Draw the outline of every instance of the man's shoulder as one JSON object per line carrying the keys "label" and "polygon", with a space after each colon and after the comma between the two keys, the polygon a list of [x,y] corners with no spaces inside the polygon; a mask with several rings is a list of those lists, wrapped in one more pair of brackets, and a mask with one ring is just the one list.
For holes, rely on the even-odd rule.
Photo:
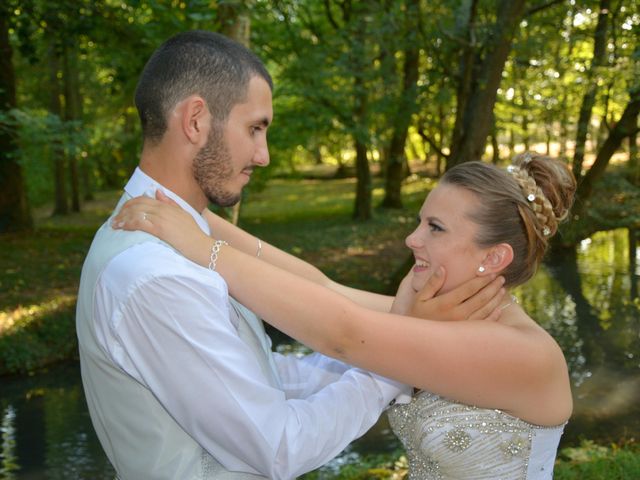
{"label": "man's shoulder", "polygon": [[226,285],[220,276],[192,262],[164,243],[151,239],[130,246],[110,259],[100,277],[100,283],[104,286],[110,286],[126,290],[152,282],[156,284],[173,284],[173,289],[177,285],[191,286],[192,287],[201,286],[227,293]]}

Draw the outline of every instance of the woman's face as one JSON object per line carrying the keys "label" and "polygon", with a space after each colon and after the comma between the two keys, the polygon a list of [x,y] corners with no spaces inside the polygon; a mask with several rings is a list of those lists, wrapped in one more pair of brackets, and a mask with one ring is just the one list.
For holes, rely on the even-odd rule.
{"label": "woman's face", "polygon": [[479,226],[469,219],[468,215],[477,204],[478,200],[475,194],[463,188],[442,183],[433,189],[426,199],[419,213],[419,225],[406,239],[406,244],[413,252],[415,259],[412,285],[415,290],[420,290],[432,273],[440,266],[445,267],[446,281],[439,293],[445,293],[475,276],[486,255],[487,249],[478,247],[474,241]]}

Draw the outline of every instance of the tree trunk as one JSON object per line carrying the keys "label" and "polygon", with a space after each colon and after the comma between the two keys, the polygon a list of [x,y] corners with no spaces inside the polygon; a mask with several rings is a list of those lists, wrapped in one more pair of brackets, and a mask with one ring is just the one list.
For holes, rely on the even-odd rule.
{"label": "tree trunk", "polygon": [[515,154],[515,146],[516,142],[514,129],[512,128],[511,128],[508,133],[509,133],[508,142],[509,153],[509,157],[512,158]]}
{"label": "tree trunk", "polygon": [[[22,168],[18,160],[17,132],[15,126],[0,123],[0,232],[16,231],[30,229],[33,225],[27,198]],[[0,6],[0,112],[4,113],[17,106],[16,95],[16,82],[15,73],[12,62],[12,50],[9,40],[8,12]]]}
{"label": "tree trunk", "polygon": [[[447,168],[471,160],[479,160],[483,155],[491,123],[491,116],[496,100],[497,90],[500,84],[505,63],[511,49],[513,38],[523,16],[525,0],[501,0],[497,7],[497,17],[492,32],[488,37],[483,49],[487,52],[484,58],[480,58],[480,53],[474,52],[463,68],[463,78],[472,74],[469,92],[464,89],[458,91],[458,95],[467,95],[467,98],[458,98],[455,127],[451,144],[451,153],[447,162]],[[468,27],[470,34],[472,27],[470,23]]]}
{"label": "tree trunk", "polygon": [[620,146],[623,140],[628,137],[637,133],[638,129],[638,117],[640,113],[640,86],[630,92],[630,99],[621,117],[609,134],[598,153],[592,166],[579,182],[576,194],[576,208],[574,208],[574,214],[580,214],[585,208],[591,194],[594,184],[604,173],[612,156]]}
{"label": "tree trunk", "polygon": [[[575,15],[575,5],[571,5],[569,10],[566,22],[564,17],[559,18],[558,30],[560,31],[564,28],[564,32],[568,41],[567,52],[563,56],[561,48],[562,43],[558,42],[558,49],[555,53],[555,66],[560,78],[564,78],[566,73],[565,58],[570,58],[573,54],[575,43],[575,36],[573,33],[573,19]],[[568,89],[561,89],[560,93],[559,130],[559,136],[558,141],[559,145],[558,158],[568,158],[567,151],[567,144],[569,137],[569,126]]]}
{"label": "tree trunk", "polygon": [[[419,51],[417,39],[407,38],[408,47],[404,50],[403,77],[402,89],[394,121],[394,126],[386,166],[385,196],[380,206],[387,208],[402,208],[401,186],[407,170],[405,167],[406,163],[405,146],[409,127],[413,113],[416,107],[418,71],[419,65]],[[417,32],[416,22],[420,15],[419,8],[419,0],[410,0],[407,5],[405,13],[406,32]]]}
{"label": "tree trunk", "polygon": [[354,219],[363,221],[371,219],[371,200],[372,196],[371,187],[371,177],[370,168],[367,156],[367,146],[356,135],[354,139],[356,151],[356,173],[357,177],[356,194],[353,216]]}
{"label": "tree trunk", "polygon": [[[65,215],[69,213],[65,177],[65,164],[63,147],[58,136],[52,143],[51,148],[51,152],[54,168],[54,206],[53,215]],[[49,110],[50,114],[54,115],[61,119],[62,117],[62,110],[60,98],[60,86],[58,78],[59,66],[59,54],[53,40],[52,39],[49,48],[49,93],[50,99]]]}
{"label": "tree trunk", "polygon": [[628,170],[629,168],[629,178],[632,183],[636,185],[640,185],[640,160],[639,151],[637,143],[638,139],[638,135],[636,131],[628,137],[629,149]]}
{"label": "tree trunk", "polygon": [[352,130],[352,134],[356,151],[356,175],[357,179],[356,194],[353,216],[354,219],[363,221],[371,218],[372,214],[371,210],[372,202],[371,179],[370,167],[367,156],[367,144],[369,140],[368,119],[368,94],[365,83],[366,66],[365,65],[366,19],[364,14],[358,17],[353,36],[351,52],[352,63],[355,67],[353,87],[354,95],[354,110]]}
{"label": "tree trunk", "polygon": [[497,128],[496,124],[495,115],[492,115],[492,121],[490,135],[491,135],[492,155],[492,163],[497,165],[500,160],[499,143],[497,137],[498,133],[497,132]]}
{"label": "tree trunk", "polygon": [[74,212],[80,212],[81,208],[80,201],[80,184],[78,164],[78,153],[75,145],[79,131],[77,124],[81,121],[82,113],[78,68],[77,64],[78,60],[75,46],[76,42],[71,41],[63,50],[63,78],[65,105],[64,114],[64,120],[69,125],[74,125],[70,132],[74,137],[71,143],[75,147],[67,149],[67,157],[69,169],[69,178],[71,190],[71,210]]}
{"label": "tree trunk", "polygon": [[628,249],[629,265],[630,287],[631,294],[629,299],[632,303],[638,296],[638,279],[636,274],[637,264],[637,253],[636,253],[638,241],[638,231],[633,228],[628,228]]}
{"label": "tree trunk", "polygon": [[582,169],[584,158],[587,138],[593,106],[594,106],[598,87],[598,68],[606,63],[606,47],[608,18],[610,6],[610,0],[600,0],[600,11],[594,37],[594,52],[592,62],[587,75],[587,89],[583,97],[578,120],[577,127],[574,157],[573,162],[573,172],[577,179],[582,175]]}

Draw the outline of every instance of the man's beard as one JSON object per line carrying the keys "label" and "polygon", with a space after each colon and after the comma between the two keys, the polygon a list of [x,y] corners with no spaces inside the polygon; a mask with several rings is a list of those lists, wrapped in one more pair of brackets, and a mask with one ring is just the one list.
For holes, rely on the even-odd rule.
{"label": "man's beard", "polygon": [[223,137],[223,129],[212,125],[206,144],[196,155],[193,161],[193,174],[196,181],[210,203],[225,207],[231,206],[235,204],[240,200],[241,194],[226,190],[224,186],[227,181],[233,177],[233,167],[230,153],[227,145]]}

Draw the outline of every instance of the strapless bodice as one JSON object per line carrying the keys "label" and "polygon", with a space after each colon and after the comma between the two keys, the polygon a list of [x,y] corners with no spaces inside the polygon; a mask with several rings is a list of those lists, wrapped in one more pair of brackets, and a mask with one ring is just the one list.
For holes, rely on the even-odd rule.
{"label": "strapless bodice", "polygon": [[408,404],[395,405],[388,411],[389,421],[395,433],[404,445],[409,463],[409,480],[473,480],[477,479],[506,480],[534,480],[551,479],[558,445],[564,426],[550,427],[536,426],[498,410],[483,409],[452,402],[437,395],[422,391],[416,394]]}

